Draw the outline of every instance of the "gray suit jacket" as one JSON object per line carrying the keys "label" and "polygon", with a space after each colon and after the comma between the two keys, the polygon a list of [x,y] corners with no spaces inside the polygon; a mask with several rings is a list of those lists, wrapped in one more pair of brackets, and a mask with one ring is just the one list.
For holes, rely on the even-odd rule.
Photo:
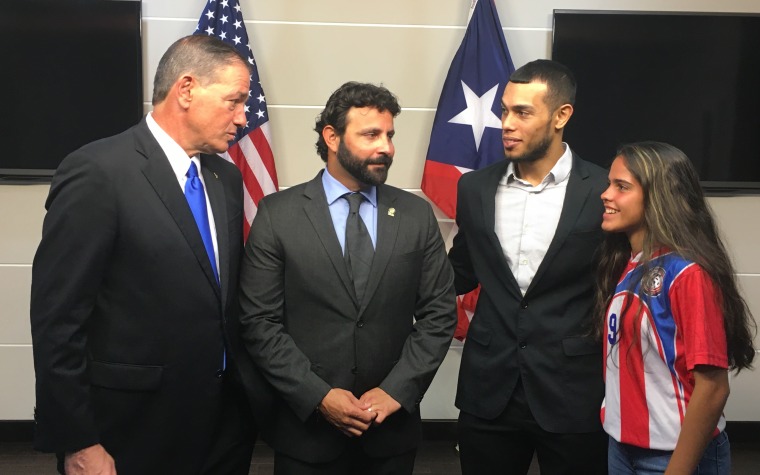
{"label": "gray suit jacket", "polygon": [[461,410],[484,419],[496,418],[505,408],[520,377],[530,408],[538,424],[548,432],[573,433],[601,430],[599,414],[603,393],[601,345],[589,335],[592,319],[595,251],[602,239],[601,222],[603,211],[600,195],[606,186],[606,171],[575,156],[558,225],[546,254],[524,296],[511,272],[494,229],[496,189],[509,164],[504,161],[464,175],[458,185],[457,221],[460,230],[448,255],[455,271],[457,294],[466,293],[481,284],[481,291],[476,311],[470,326],[461,361],[456,403]]}
{"label": "gray suit jacket", "polygon": [[349,439],[315,413],[316,407],[332,387],[350,390],[357,396],[378,385],[404,407],[380,425],[372,428],[360,438],[367,453],[382,457],[415,448],[420,438],[419,403],[445,355],[456,324],[453,278],[435,217],[427,202],[409,193],[383,184],[377,188],[378,212],[376,253],[363,302],[357,302],[328,208],[320,174],[312,181],[266,197],[260,202],[241,264],[241,298],[243,338],[251,355],[277,393],[271,426],[262,429],[276,450],[311,463],[332,460],[343,451]]}

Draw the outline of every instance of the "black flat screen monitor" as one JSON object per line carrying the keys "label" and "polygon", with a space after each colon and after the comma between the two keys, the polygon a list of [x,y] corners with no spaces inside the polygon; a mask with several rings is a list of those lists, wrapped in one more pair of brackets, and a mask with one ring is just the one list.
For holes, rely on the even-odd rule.
{"label": "black flat screen monitor", "polygon": [[574,114],[565,131],[565,139],[583,158],[605,166],[609,165],[618,146],[624,143],[645,140],[667,141],[684,151],[694,163],[706,192],[760,193],[760,82],[760,14],[746,14],[554,10],[552,58],[568,66],[574,73],[578,82],[578,91]]}
{"label": "black flat screen monitor", "polygon": [[0,133],[3,145],[0,151],[0,182],[50,177],[65,156],[88,142],[116,134],[137,123],[143,116],[143,105],[140,1],[80,0],[21,0],[3,3],[0,13],[0,60],[4,66],[0,77],[0,90],[3,94],[0,112]]}

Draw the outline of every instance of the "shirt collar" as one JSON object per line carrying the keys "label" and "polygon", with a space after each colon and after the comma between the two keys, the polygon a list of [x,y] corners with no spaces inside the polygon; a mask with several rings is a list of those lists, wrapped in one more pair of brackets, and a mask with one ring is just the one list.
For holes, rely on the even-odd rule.
{"label": "shirt collar", "polygon": [[[563,142],[564,152],[547,175],[542,182],[559,184],[568,178],[572,168],[572,152],[568,144]],[[523,182],[515,173],[515,162],[510,161],[503,179],[503,184],[511,183],[515,180],[519,180]]]}
{"label": "shirt collar", "polygon": [[[344,195],[352,192],[330,174],[326,167],[321,179],[326,196],[328,206],[332,205],[336,200],[341,198]],[[371,203],[373,207],[377,207],[377,190],[376,186],[372,186],[367,189],[361,191],[361,194]]]}
{"label": "shirt collar", "polygon": [[146,117],[146,124],[166,156],[178,180],[182,180],[186,176],[189,166],[188,159],[195,161],[200,175],[200,160],[198,156],[189,157],[178,143],[162,129],[152,116],[152,112],[149,112]]}

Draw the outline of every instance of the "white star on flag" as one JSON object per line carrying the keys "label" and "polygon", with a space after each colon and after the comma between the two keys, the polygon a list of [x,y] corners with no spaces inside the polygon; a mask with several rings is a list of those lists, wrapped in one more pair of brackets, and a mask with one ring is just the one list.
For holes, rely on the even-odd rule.
{"label": "white star on flag", "polygon": [[468,107],[447,122],[471,126],[476,145],[478,151],[485,128],[492,128],[501,129],[501,119],[492,112],[491,108],[493,105],[499,85],[498,83],[480,97],[470,89],[464,81],[461,81],[465,98]]}

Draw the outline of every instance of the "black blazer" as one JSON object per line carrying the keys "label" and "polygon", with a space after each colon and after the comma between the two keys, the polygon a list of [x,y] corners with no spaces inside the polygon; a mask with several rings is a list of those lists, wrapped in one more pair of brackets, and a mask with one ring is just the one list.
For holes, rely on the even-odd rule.
{"label": "black blazer", "polygon": [[377,187],[377,236],[376,251],[363,302],[357,302],[328,208],[320,173],[314,180],[265,197],[260,203],[245,250],[240,281],[243,334],[249,352],[277,393],[270,423],[261,428],[275,450],[311,464],[333,460],[346,448],[349,439],[314,412],[331,387],[351,390],[357,397],[378,385],[404,407],[379,426],[371,428],[359,439],[368,455],[387,456],[416,448],[421,437],[418,406],[448,348],[456,323],[453,277],[437,222],[428,203],[414,195],[386,185]]}
{"label": "black blazer", "polygon": [[220,403],[222,357],[226,338],[231,365],[237,355],[237,321],[226,317],[236,298],[237,280],[242,244],[242,183],[238,169],[218,156],[201,156],[201,167],[216,226],[221,286],[217,285],[196,223],[168,160],[144,121],[116,136],[89,144],[66,157],[52,181],[41,241],[34,260],[32,286],[31,319],[36,380],[36,448],[45,451],[74,451],[99,442],[114,456],[118,473],[197,473],[212,439]]}
{"label": "black blazer", "polygon": [[508,165],[507,160],[463,175],[458,184],[457,221],[459,230],[449,254],[455,273],[457,294],[463,294],[482,284],[476,311],[471,323],[462,355],[456,401],[458,409],[485,419],[496,418],[505,408],[520,377],[529,405],[536,420],[544,430],[559,433],[588,432],[601,429],[599,412],[603,396],[601,345],[590,337],[593,301],[594,254],[602,238],[601,223],[603,208],[600,195],[606,187],[607,175],[605,170],[574,156],[558,228],[544,258],[524,297],[508,266],[494,228],[496,188]]}

